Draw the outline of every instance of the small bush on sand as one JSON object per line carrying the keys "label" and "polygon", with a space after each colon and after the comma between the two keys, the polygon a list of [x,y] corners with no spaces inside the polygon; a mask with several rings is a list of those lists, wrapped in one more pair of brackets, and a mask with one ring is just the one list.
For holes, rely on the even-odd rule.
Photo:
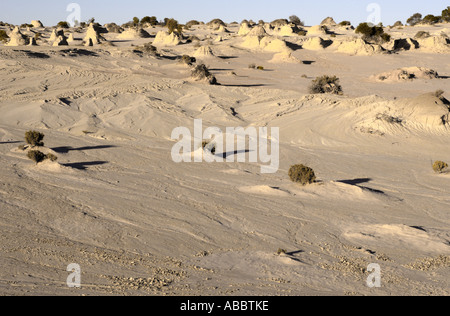
{"label": "small bush on sand", "polygon": [[184,55],[180,58],[180,62],[189,66],[191,66],[196,63],[196,59],[195,57],[191,57],[188,55]]}
{"label": "small bush on sand", "polygon": [[256,69],[256,64],[249,64],[248,68],[251,69]]}
{"label": "small bush on sand", "polygon": [[341,26],[351,26],[351,22],[349,21],[343,21],[338,24]]}
{"label": "small bush on sand", "polygon": [[368,42],[372,42],[379,43],[388,42],[391,40],[391,36],[389,34],[385,33],[383,27],[381,26],[371,26],[367,23],[362,23],[356,28],[355,32],[363,35],[363,40],[367,41]]}
{"label": "small bush on sand", "polygon": [[438,173],[442,173],[446,171],[449,166],[448,164],[442,161],[436,161],[433,165],[432,167],[435,172]]}
{"label": "small bush on sand", "polygon": [[264,70],[264,67],[262,66],[257,66],[256,69],[259,70]]}
{"label": "small bush on sand", "polygon": [[422,20],[422,14],[418,13],[414,13],[407,21],[407,25],[408,24],[412,26],[419,24]]}
{"label": "small bush on sand", "polygon": [[58,157],[55,155],[51,153],[47,154],[45,157],[45,159],[48,159],[53,162],[57,161]]}
{"label": "small bush on sand", "polygon": [[182,34],[182,32],[183,26],[179,24],[177,20],[173,19],[169,19],[169,21],[168,19],[166,25],[168,28],[169,35],[170,34],[176,31],[177,33]]}
{"label": "small bush on sand", "polygon": [[64,21],[59,22],[56,26],[56,27],[60,28],[64,28],[66,29],[70,28],[70,24],[69,26],[68,22]]}
{"label": "small bush on sand", "polygon": [[314,79],[309,89],[310,93],[314,94],[323,93],[328,93],[342,95],[343,93],[342,88],[339,82],[339,78],[335,76],[331,76],[323,75],[325,76],[318,77]]}
{"label": "small bush on sand", "polygon": [[217,84],[217,79],[210,73],[208,69],[204,64],[199,64],[201,65],[198,65],[192,70],[191,75],[195,80],[207,80],[211,85]]}
{"label": "small bush on sand", "polygon": [[25,142],[33,147],[38,146],[44,146],[43,140],[44,138],[44,134],[36,131],[27,131],[25,134]]}
{"label": "small bush on sand", "polygon": [[216,149],[215,144],[211,144],[211,142],[209,141],[204,141],[203,140],[202,145],[203,150],[207,150],[211,152],[211,154],[215,155]]}
{"label": "small bush on sand", "polygon": [[414,37],[416,39],[420,39],[427,38],[431,36],[429,32],[423,31],[419,31],[419,33],[418,31]]}
{"label": "small bush on sand", "polygon": [[299,183],[303,185],[311,184],[315,182],[316,178],[314,171],[310,168],[301,164],[297,164],[299,165],[294,165],[290,167],[289,172],[289,176],[292,181],[296,183]]}
{"label": "small bush on sand", "polygon": [[0,41],[5,42],[9,39],[9,37],[6,32],[7,31],[1,30],[0,30]]}
{"label": "small bush on sand", "polygon": [[45,160],[46,156],[46,155],[39,151],[35,150],[30,150],[27,155],[28,158],[32,160],[37,164]]}

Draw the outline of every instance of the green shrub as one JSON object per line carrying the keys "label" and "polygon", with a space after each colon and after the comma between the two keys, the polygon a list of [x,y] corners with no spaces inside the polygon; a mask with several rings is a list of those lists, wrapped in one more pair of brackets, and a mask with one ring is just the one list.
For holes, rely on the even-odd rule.
{"label": "green shrub", "polygon": [[166,27],[168,27],[169,34],[170,34],[176,31],[180,34],[182,33],[182,28],[183,26],[179,24],[177,20],[173,19],[168,19],[166,23]]}
{"label": "green shrub", "polygon": [[195,57],[191,57],[188,55],[184,55],[180,58],[180,62],[185,64],[189,66],[192,66],[195,62],[196,64],[196,59]]}
{"label": "green shrub", "polygon": [[289,22],[297,26],[303,26],[305,25],[303,21],[301,21],[301,20],[298,16],[294,15],[293,15],[289,17]]}
{"label": "green shrub", "polygon": [[447,7],[447,8],[442,11],[442,20],[445,22],[450,22],[450,6]]}
{"label": "green shrub", "polygon": [[328,93],[342,95],[343,93],[342,88],[339,82],[339,78],[335,76],[331,76],[323,75],[325,76],[318,77],[312,81],[312,83],[309,89],[309,92],[313,94],[324,93]]}
{"label": "green shrub", "polygon": [[58,157],[55,155],[51,153],[47,154],[45,157],[45,159],[48,159],[53,162],[57,161]]}
{"label": "green shrub", "polygon": [[44,134],[36,131],[27,131],[25,134],[25,142],[33,147],[38,146],[44,146],[44,143],[42,142],[44,138]]}
{"label": "green shrub", "polygon": [[64,28],[67,29],[71,27],[69,25],[68,22],[64,21],[60,21],[62,22],[59,22],[56,26],[60,28]]}
{"label": "green shrub", "polygon": [[419,24],[422,20],[422,14],[418,13],[414,13],[407,21],[407,25],[408,24],[412,26]]}
{"label": "green shrub", "polygon": [[438,173],[443,173],[449,166],[448,164],[442,161],[436,161],[433,165],[432,167],[435,172]]}
{"label": "green shrub", "polygon": [[264,70],[264,67],[262,66],[257,66],[256,69],[259,70]]}
{"label": "green shrub", "polygon": [[363,39],[366,41],[373,41],[377,42],[379,41],[386,42],[390,41],[391,37],[390,35],[385,33],[383,27],[379,26],[371,26],[367,23],[362,23],[356,28],[355,32],[363,35]]}
{"label": "green shrub", "polygon": [[423,18],[422,23],[431,25],[434,24],[439,23],[441,21],[441,17],[439,16],[435,16],[431,14],[429,14]]}
{"label": "green shrub", "polygon": [[45,160],[46,156],[46,155],[39,151],[35,150],[30,150],[27,155],[28,158],[32,160],[37,164]]}
{"label": "green shrub", "polygon": [[6,41],[10,38],[9,37],[6,32],[7,31],[1,30],[0,31],[0,41],[4,42],[8,42]]}
{"label": "green shrub", "polygon": [[310,168],[302,164],[298,164],[290,167],[289,172],[289,176],[292,181],[296,183],[299,183],[303,185],[311,184],[315,182],[316,178],[314,171]]}
{"label": "green shrub", "polygon": [[419,33],[418,31],[414,37],[416,39],[420,39],[427,38],[431,36],[429,32],[423,31],[419,31]]}

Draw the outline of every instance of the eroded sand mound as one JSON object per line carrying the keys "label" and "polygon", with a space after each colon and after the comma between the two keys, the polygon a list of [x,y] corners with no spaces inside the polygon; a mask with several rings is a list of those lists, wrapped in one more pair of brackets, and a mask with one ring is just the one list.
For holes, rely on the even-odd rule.
{"label": "eroded sand mound", "polygon": [[371,78],[377,81],[388,82],[394,82],[407,81],[417,79],[432,79],[439,78],[438,73],[434,70],[428,68],[420,67],[406,67],[395,70],[386,72],[372,76]]}
{"label": "eroded sand mound", "polygon": [[238,35],[241,36],[245,36],[249,34],[252,29],[249,25],[248,23],[242,23],[238,32]]}
{"label": "eroded sand mound", "polygon": [[326,48],[328,46],[326,41],[325,41],[320,37],[312,37],[314,38],[309,38],[302,43],[302,47],[305,49],[310,50],[322,50]]}
{"label": "eroded sand mound", "polygon": [[310,28],[307,33],[307,35],[326,35],[327,33],[327,27],[324,25],[318,25],[310,27]]}
{"label": "eroded sand mound", "polygon": [[99,44],[103,41],[105,41],[105,37],[104,39],[100,34],[99,31],[95,26],[92,22],[88,28],[86,35],[84,39],[84,42],[86,46],[90,46]]}
{"label": "eroded sand mound", "polygon": [[117,38],[122,39],[132,39],[149,38],[150,36],[150,34],[143,29],[141,28],[128,28],[120,34],[119,34]]}
{"label": "eroded sand mound", "polygon": [[199,48],[198,48],[194,54],[193,55],[194,57],[201,58],[205,58],[214,57],[214,54],[210,46],[203,46]]}
{"label": "eroded sand mound", "polygon": [[432,53],[450,53],[450,40],[448,37],[444,36],[431,36],[431,37],[420,39],[418,39],[419,44],[422,51],[424,51]]}
{"label": "eroded sand mound", "polygon": [[349,38],[342,41],[335,41],[332,45],[336,50],[338,52],[353,55],[359,55],[368,56],[376,54],[384,53],[385,49],[382,46],[374,44],[370,44],[359,38]]}
{"label": "eroded sand mound", "polygon": [[169,33],[165,31],[161,31],[159,32],[158,32],[154,41],[153,44],[154,45],[174,46],[179,44],[181,41],[181,37],[177,34],[175,32]]}
{"label": "eroded sand mound", "polygon": [[10,41],[5,45],[7,46],[23,46],[28,44],[29,42],[28,38],[19,31],[21,30],[17,27],[15,27],[13,31],[10,33],[9,38],[10,36]]}
{"label": "eroded sand mound", "polygon": [[44,27],[43,26],[43,25],[41,21],[37,20],[33,20],[32,22],[31,20],[31,26],[32,24],[34,28]]}

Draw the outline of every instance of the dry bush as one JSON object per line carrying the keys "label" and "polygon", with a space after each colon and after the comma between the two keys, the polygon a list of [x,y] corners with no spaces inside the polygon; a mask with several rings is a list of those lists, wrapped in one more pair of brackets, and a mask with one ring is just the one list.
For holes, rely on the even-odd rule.
{"label": "dry bush", "polygon": [[342,95],[343,91],[341,85],[339,84],[339,80],[340,79],[335,76],[331,76],[323,75],[325,76],[318,77],[314,79],[309,89],[310,93],[314,94],[323,93],[328,93]]}
{"label": "dry bush", "polygon": [[44,146],[43,140],[44,138],[44,134],[36,131],[27,131],[25,134],[25,142],[33,147],[38,146]]}
{"label": "dry bush", "polygon": [[203,140],[202,145],[203,150],[207,150],[211,152],[211,154],[213,154],[214,155],[216,151],[216,148],[215,144],[211,144],[211,142],[209,141],[204,141]]}
{"label": "dry bush", "polygon": [[1,30],[0,31],[0,41],[4,42],[5,44],[9,38],[9,37],[6,32],[7,31]]}
{"label": "dry bush", "polygon": [[180,62],[189,66],[191,66],[196,63],[196,58],[194,57],[192,57],[188,55],[184,55],[180,58]]}
{"label": "dry bush", "polygon": [[299,183],[303,185],[311,184],[315,182],[316,178],[314,171],[310,168],[302,164],[298,164],[290,167],[289,172],[289,176],[292,181],[296,183]]}
{"label": "dry bush", "polygon": [[35,150],[30,150],[27,155],[28,158],[32,160],[37,164],[45,160],[46,156],[46,155],[39,151]]}
{"label": "dry bush", "polygon": [[449,166],[448,164],[442,161],[436,161],[433,165],[432,167],[435,172],[438,173],[442,173],[446,171]]}

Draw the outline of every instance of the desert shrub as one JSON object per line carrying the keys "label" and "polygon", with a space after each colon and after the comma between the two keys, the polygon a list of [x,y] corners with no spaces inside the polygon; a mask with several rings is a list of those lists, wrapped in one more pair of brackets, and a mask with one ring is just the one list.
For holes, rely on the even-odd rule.
{"label": "desert shrub", "polygon": [[57,161],[58,157],[55,155],[51,153],[50,153],[46,155],[45,154],[45,159],[47,159],[53,162]]}
{"label": "desert shrub", "polygon": [[443,22],[450,22],[450,6],[447,7],[447,8],[442,11],[442,18]]}
{"label": "desert shrub", "polygon": [[195,80],[206,80],[211,84],[217,84],[217,79],[210,73],[208,68],[203,64],[199,64],[201,65],[198,65],[192,70],[191,75]]}
{"label": "desert shrub", "polygon": [[138,26],[140,22],[140,19],[138,17],[134,17],[132,21],[134,26]]}
{"label": "desert shrub", "polygon": [[402,22],[400,21],[396,21],[393,25],[393,27],[400,27],[404,26]]}
{"label": "desert shrub", "polygon": [[46,156],[46,155],[39,151],[35,150],[30,150],[27,155],[28,158],[32,160],[37,164],[45,160]]}
{"label": "desert shrub", "polygon": [[342,88],[339,82],[339,78],[335,76],[331,76],[323,75],[325,76],[318,77],[312,81],[312,83],[309,89],[310,93],[314,94],[323,93],[328,93],[341,95],[343,92]]}
{"label": "desert shrub", "polygon": [[422,21],[422,14],[418,13],[415,13],[406,21],[408,25],[414,26],[418,24]]}
{"label": "desert shrub", "polygon": [[419,31],[419,33],[418,31],[414,37],[416,39],[420,39],[427,38],[431,36],[429,32],[423,31]]}
{"label": "desert shrub", "polygon": [[36,131],[27,131],[25,134],[25,142],[33,147],[38,146],[44,146],[43,140],[44,138],[44,134]]}
{"label": "desert shrub", "polygon": [[308,33],[304,30],[301,30],[296,33],[300,36],[306,36],[307,34]]}
{"label": "desert shrub", "polygon": [[438,23],[441,21],[441,17],[439,16],[435,16],[431,14],[425,16],[422,21],[423,24],[428,24],[430,25]]}
{"label": "desert shrub", "polygon": [[256,69],[259,70],[264,70],[264,67],[262,66],[257,66]]}
{"label": "desert shrub", "polygon": [[220,19],[214,19],[207,23],[208,26],[220,26],[220,25],[225,27],[227,25]]}
{"label": "desert shrub", "polygon": [[158,22],[157,17],[153,16],[152,17],[148,16],[147,16],[143,18],[142,18],[140,22],[141,25],[143,25],[147,24],[153,26],[158,24]]}
{"label": "desert shrub", "polygon": [[298,16],[294,15],[293,15],[289,17],[289,22],[297,26],[304,26],[304,22],[302,21],[301,20]]}
{"label": "desert shrub", "polygon": [[270,24],[273,26],[277,27],[281,27],[285,25],[289,24],[289,21],[285,19],[279,19],[272,21]]}
{"label": "desert shrub", "polygon": [[216,148],[214,144],[210,144],[212,143],[209,141],[204,141],[203,140],[202,145],[203,150],[208,150],[214,155],[216,151]]}
{"label": "desert shrub", "polygon": [[356,28],[355,32],[361,34],[362,34],[364,40],[367,41],[373,41],[377,42],[381,40],[382,41],[386,42],[390,41],[391,37],[390,35],[385,33],[384,30],[382,26],[371,26],[367,23],[362,23]]}
{"label": "desert shrub", "polygon": [[445,92],[443,90],[439,89],[438,91],[437,89],[434,93],[434,94],[437,98],[441,98]]}
{"label": "desert shrub", "polygon": [[289,172],[289,176],[292,181],[304,185],[310,184],[315,182],[316,178],[314,171],[310,168],[302,164],[298,164],[290,167]]}
{"label": "desert shrub", "polygon": [[434,163],[432,167],[433,169],[436,173],[442,173],[449,167],[448,164],[442,161],[437,161],[435,162]]}
{"label": "desert shrub", "polygon": [[256,64],[252,64],[254,63],[250,64],[249,64],[248,68],[251,69],[256,69]]}
{"label": "desert shrub", "polygon": [[185,64],[189,66],[192,66],[195,62],[196,64],[196,59],[195,57],[191,57],[188,55],[184,55],[180,58],[180,62]]}
{"label": "desert shrub", "polygon": [[351,26],[351,22],[349,21],[343,21],[338,24],[341,26]]}
{"label": "desert shrub", "polygon": [[286,254],[287,252],[287,250],[285,249],[279,248],[277,252],[278,255]]}
{"label": "desert shrub", "polygon": [[179,24],[177,20],[173,19],[168,19],[166,25],[167,29],[168,27],[169,34],[170,34],[176,31],[181,34],[182,32],[182,25]]}
{"label": "desert shrub", "polygon": [[7,31],[1,30],[0,30],[0,41],[5,42],[9,39],[9,37],[6,32]]}
{"label": "desert shrub", "polygon": [[198,25],[200,25],[200,22],[196,20],[190,20],[192,21],[188,21],[185,26],[186,26],[187,29],[189,29],[193,26]]}
{"label": "desert shrub", "polygon": [[69,26],[68,22],[64,21],[62,21],[60,22],[56,25],[56,27],[63,28],[67,29],[71,27]]}

